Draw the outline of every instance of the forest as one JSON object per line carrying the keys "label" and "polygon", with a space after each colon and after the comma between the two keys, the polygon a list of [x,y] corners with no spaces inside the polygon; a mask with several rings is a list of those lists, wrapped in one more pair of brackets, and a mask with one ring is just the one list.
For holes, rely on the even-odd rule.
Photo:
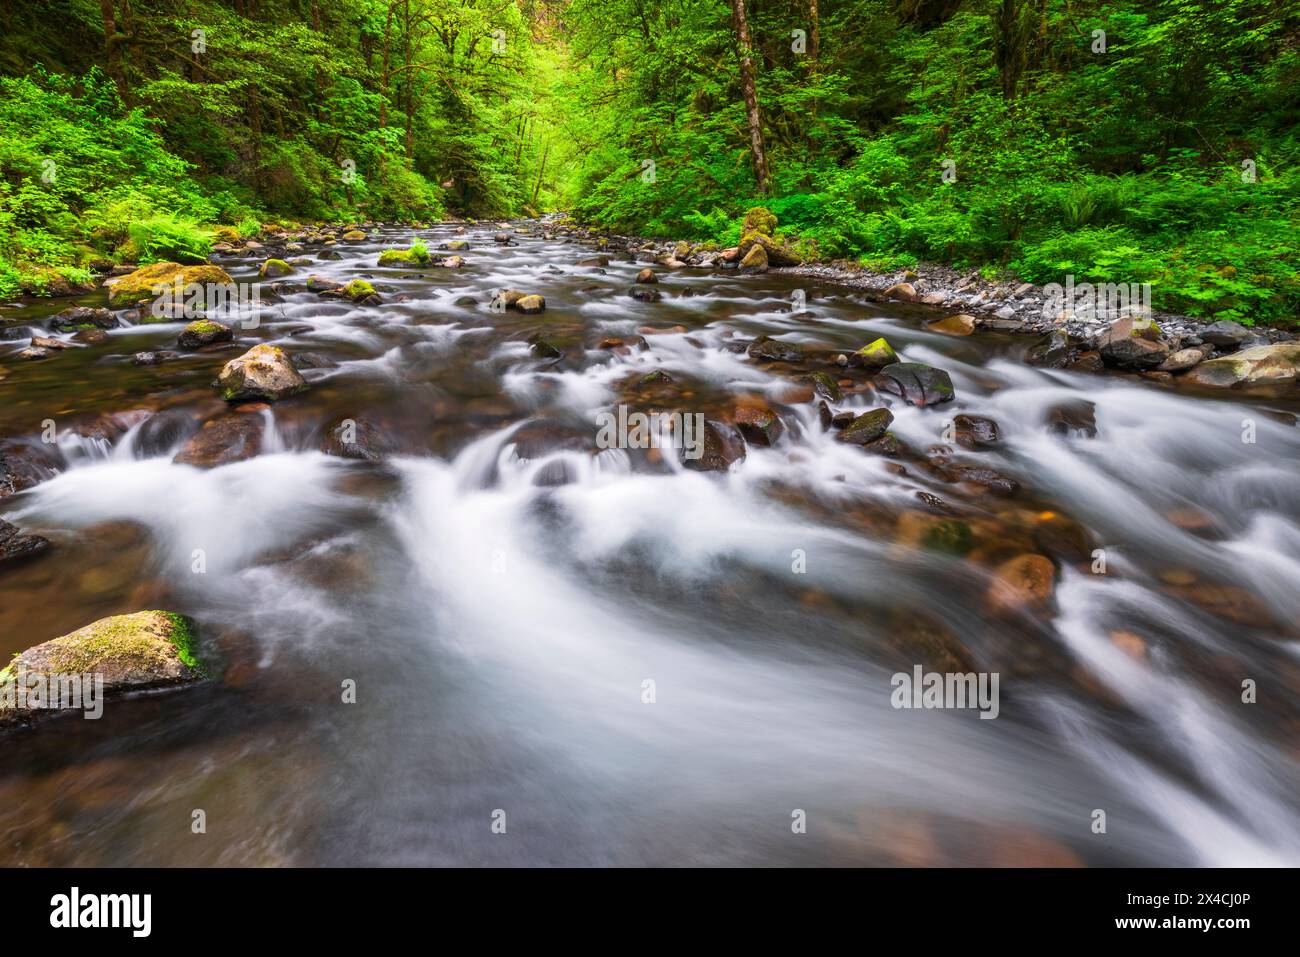
{"label": "forest", "polygon": [[843,260],[883,272],[929,261],[1042,284],[1071,273],[1082,281],[1151,283],[1156,308],[1250,324],[1293,325],[1300,309],[1300,140],[1300,4],[1285,0],[698,0],[51,0],[10,5],[0,39],[0,296],[76,293],[114,264],[205,260],[213,241],[254,237],[269,224],[432,221],[563,212],[592,227],[727,246],[738,239],[745,210],[760,203],[776,214],[785,238],[808,260]]}

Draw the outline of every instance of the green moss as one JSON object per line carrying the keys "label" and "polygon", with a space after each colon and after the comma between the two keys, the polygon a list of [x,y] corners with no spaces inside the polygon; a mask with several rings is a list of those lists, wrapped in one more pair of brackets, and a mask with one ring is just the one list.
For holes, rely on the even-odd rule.
{"label": "green moss", "polygon": [[221,333],[226,328],[220,324],[210,320],[197,320],[187,325],[184,331],[198,335],[216,335]]}
{"label": "green moss", "polygon": [[359,279],[354,279],[349,282],[342,288],[341,293],[348,298],[353,300],[358,301],[377,294],[375,289],[369,282]]}
{"label": "green moss", "polygon": [[959,556],[964,555],[973,548],[973,535],[969,524],[961,520],[946,519],[937,522],[926,530],[922,538],[922,545],[926,548]]}
{"label": "green moss", "polygon": [[166,666],[170,657],[167,648],[168,644],[175,649],[176,656],[186,665],[202,673],[203,669],[195,653],[195,629],[192,620],[175,613],[154,610],[104,618],[45,645],[51,671],[59,673],[82,673],[94,671],[102,662],[110,660],[122,661],[145,670],[160,669]]}
{"label": "green moss", "polygon": [[742,228],[742,233],[747,234],[755,232],[768,237],[774,237],[777,224],[777,218],[771,211],[764,207],[752,207],[746,214]]}
{"label": "green moss", "polygon": [[295,270],[289,263],[281,259],[272,258],[265,261],[259,269],[259,278],[273,278],[290,274]]}
{"label": "green moss", "polygon": [[391,248],[381,252],[378,263],[379,266],[398,265],[429,265],[431,260],[427,251],[423,246],[413,246],[406,250]]}
{"label": "green moss", "polygon": [[882,367],[896,363],[900,361],[898,355],[885,338],[879,338],[858,350],[855,355],[861,364]]}

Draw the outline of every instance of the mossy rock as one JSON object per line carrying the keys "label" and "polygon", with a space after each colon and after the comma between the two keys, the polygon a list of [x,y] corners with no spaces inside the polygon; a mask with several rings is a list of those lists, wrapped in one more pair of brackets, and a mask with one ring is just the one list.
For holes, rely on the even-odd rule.
{"label": "mossy rock", "polygon": [[839,402],[843,400],[844,394],[837,378],[823,371],[816,371],[809,374],[808,379],[811,383],[817,395],[834,402]]}
{"label": "mossy rock", "polygon": [[898,355],[886,339],[882,337],[877,339],[853,353],[852,362],[855,366],[871,368],[883,368],[901,361]]}
{"label": "mossy rock", "polygon": [[742,228],[742,234],[757,233],[774,238],[778,221],[776,216],[771,211],[764,207],[753,207],[747,211]]}
{"label": "mossy rock", "polygon": [[281,277],[293,273],[295,269],[286,260],[272,258],[265,261],[259,269],[259,277],[264,279]]}
{"label": "mossy rock", "polygon": [[206,345],[218,342],[232,341],[234,337],[233,329],[223,324],[212,320],[200,319],[188,324],[178,337],[178,344],[181,348],[196,349]]}
{"label": "mossy rock", "polygon": [[115,308],[126,308],[140,306],[153,301],[166,292],[158,287],[170,286],[174,288],[178,283],[182,288],[194,285],[205,288],[210,285],[230,285],[234,282],[225,270],[212,264],[186,266],[173,262],[161,262],[142,267],[116,280],[109,287],[109,305]]}
{"label": "mossy rock", "polygon": [[212,228],[214,241],[233,245],[239,242],[242,238],[240,232],[233,226],[221,225]]}
{"label": "mossy rock", "polygon": [[[190,618],[169,611],[151,610],[104,618],[66,635],[29,648],[16,657],[0,674],[0,686],[14,682],[21,671],[48,676],[94,675],[102,676],[105,695],[197,682],[208,675],[198,654],[196,626]],[[11,707],[0,713],[5,717],[23,716]]]}
{"label": "mossy rock", "polygon": [[350,230],[342,234],[342,240],[351,242],[364,241],[368,238],[366,232],[359,230]]}
{"label": "mossy rock", "polygon": [[361,302],[378,295],[373,286],[367,281],[360,279],[353,279],[337,291],[339,295],[355,302]]}
{"label": "mossy rock", "polygon": [[409,248],[404,250],[400,249],[387,249],[381,252],[378,262],[378,266],[426,266],[431,264],[431,258],[426,250],[419,248]]}

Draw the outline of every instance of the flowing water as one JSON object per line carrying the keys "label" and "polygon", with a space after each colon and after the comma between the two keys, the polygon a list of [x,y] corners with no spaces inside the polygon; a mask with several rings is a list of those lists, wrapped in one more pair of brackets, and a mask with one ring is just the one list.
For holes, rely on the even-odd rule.
{"label": "flowing water", "polygon": [[[604,271],[577,265],[594,247],[530,226],[510,248],[492,244],[493,227],[471,227],[464,269],[377,270],[377,251],[411,240],[396,229],[292,276],[371,277],[389,301],[371,308],[292,291],[230,349],[185,354],[156,366],[131,365],[132,352],[171,347],[180,324],[118,328],[108,341],[26,364],[0,355],[0,437],[36,444],[48,418],[59,442],[42,450],[57,475],[0,504],[0,516],[55,543],[39,558],[0,569],[0,654],[6,656],[110,614],[162,607],[194,616],[218,677],[198,687],[110,702],[100,721],[64,716],[0,738],[0,865],[387,865],[1088,864],[1295,865],[1300,862],[1300,634],[1300,440],[1289,396],[1196,395],[1140,379],[1045,370],[1023,364],[1024,338],[934,334],[917,313],[793,276],[661,270],[662,302],[636,302],[625,294],[641,264],[616,254]],[[205,471],[170,460],[198,421],[222,409],[210,382],[222,364],[259,340],[333,360],[306,372],[311,391],[261,412],[269,431],[258,456]],[[893,400],[894,432],[910,451],[894,460],[839,442],[821,426],[805,373],[828,368],[853,383],[840,407],[862,410],[882,404],[863,376],[824,362],[884,334],[905,357],[950,371],[957,401],[923,410]],[[760,399],[781,414],[786,434],[725,474],[684,470],[669,451],[596,449],[595,415],[619,404],[701,411],[716,419]],[[894,709],[890,675],[924,669],[998,672],[1001,711]],[[1052,553],[1059,575],[1049,606],[1001,609],[989,598],[993,571],[1010,556]],[[341,417],[371,423],[395,451],[378,463],[322,454],[323,428]],[[938,448],[955,413],[995,418],[1003,441],[978,450]],[[943,480],[943,458],[993,468],[1021,483],[1011,497]],[[807,347],[807,364],[755,362],[742,347],[761,332]],[[486,303],[498,286],[544,294],[544,315],[493,314]],[[1095,404],[1096,435],[1048,428],[1050,409],[1085,398]],[[940,519],[972,530],[960,549],[914,547]],[[539,359],[528,342],[540,329],[565,356]],[[237,280],[253,280],[255,259],[223,261]],[[421,233],[433,247],[454,235],[443,225]],[[34,320],[67,303],[7,313]],[[917,492],[939,496],[948,515],[929,509]],[[206,812],[206,833],[191,832],[194,810]],[[791,309],[795,289],[806,291],[807,313]],[[672,380],[641,384],[656,369]]]}

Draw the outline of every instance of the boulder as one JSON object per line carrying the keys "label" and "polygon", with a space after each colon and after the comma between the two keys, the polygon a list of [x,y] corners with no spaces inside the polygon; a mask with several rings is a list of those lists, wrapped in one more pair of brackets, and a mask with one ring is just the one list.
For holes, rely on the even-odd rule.
{"label": "boulder", "polygon": [[[105,698],[153,688],[192,684],[208,677],[197,653],[197,634],[193,620],[176,613],[154,610],[104,618],[69,634],[32,647],[19,654],[0,674],[0,685],[11,684],[25,677],[30,694],[34,676],[102,675]],[[19,721],[33,717],[37,708],[18,709],[15,695],[0,696],[0,720]]]}
{"label": "boulder", "polygon": [[753,243],[740,261],[740,269],[750,273],[759,273],[766,272],[769,267],[768,255],[764,247],[758,243]]}
{"label": "boulder", "polygon": [[382,250],[377,263],[378,267],[395,266],[429,266],[432,261],[425,247],[414,245],[407,249],[399,249],[393,248]]}
{"label": "boulder", "polygon": [[902,362],[885,367],[880,374],[884,388],[901,396],[912,405],[925,407],[953,400],[956,394],[950,377],[946,371],[921,363]]}
{"label": "boulder", "polygon": [[974,333],[976,326],[976,317],[966,314],[958,314],[949,316],[931,324],[929,328],[935,331],[950,335],[961,336],[968,336]]}
{"label": "boulder", "polygon": [[[219,267],[211,264],[186,266],[172,262],[162,262],[139,268],[124,276],[110,280],[108,284],[110,306],[116,308],[140,306],[153,301],[163,294],[157,287],[199,287],[205,291],[209,285],[229,286],[233,282],[228,273]],[[188,289],[186,293],[186,301],[193,290]]]}
{"label": "boulder", "polygon": [[546,307],[544,297],[537,294],[530,294],[519,297],[513,305],[516,310],[525,314],[535,314],[543,312]]}
{"label": "boulder", "polygon": [[320,447],[325,454],[356,460],[377,461],[396,449],[396,445],[389,434],[369,418],[360,417],[355,419],[348,418],[337,420],[328,426]]}
{"label": "boulder", "polygon": [[896,300],[909,302],[917,300],[917,292],[914,286],[908,282],[901,282],[893,285],[884,290],[884,294],[887,298]]}
{"label": "boulder", "polygon": [[1166,358],[1157,368],[1160,372],[1178,372],[1187,370],[1200,363],[1204,357],[1202,350],[1197,348],[1186,348],[1173,353]]}
{"label": "boulder", "polygon": [[179,465],[191,465],[204,470],[252,458],[262,452],[262,438],[266,428],[266,420],[262,417],[260,409],[246,406],[235,411],[219,413],[203,423],[203,427],[193,434],[172,460]]}
{"label": "boulder", "polygon": [[765,406],[754,405],[739,407],[734,416],[734,423],[742,436],[750,445],[773,446],[784,431],[784,426],[778,415],[771,409]]}
{"label": "boulder", "polygon": [[1000,430],[995,420],[983,416],[962,414],[955,417],[953,423],[957,443],[969,448],[994,445],[1000,441]]}
{"label": "boulder", "polygon": [[1154,322],[1131,318],[1122,318],[1114,322],[1098,337],[1097,344],[1098,350],[1106,364],[1129,370],[1153,369],[1161,364],[1169,357],[1170,345],[1160,339],[1161,330]]}
{"label": "boulder", "polygon": [[839,402],[843,400],[844,393],[838,381],[834,376],[822,371],[816,371],[809,374],[808,380],[812,384],[815,394],[834,402]]}
{"label": "boulder", "polygon": [[1220,320],[1207,326],[1198,333],[1203,341],[1222,348],[1235,349],[1243,343],[1257,335],[1251,329],[1239,323],[1229,320]]}
{"label": "boulder", "polygon": [[635,279],[636,284],[649,284],[658,283],[657,273],[652,269],[648,267],[639,271]]}
{"label": "boulder", "polygon": [[357,242],[367,240],[367,234],[361,230],[349,230],[342,234],[341,239],[350,242]]}
{"label": "boulder", "polygon": [[988,604],[994,612],[1008,612],[1038,608],[1047,605],[1053,595],[1055,582],[1055,566],[1049,558],[1040,554],[1028,553],[1010,559],[998,566],[987,595]]}
{"label": "boulder", "polygon": [[728,471],[733,464],[744,459],[746,455],[744,442],[739,433],[732,427],[720,422],[706,420],[703,429],[703,449],[700,458],[693,459],[685,456],[686,448],[682,449],[682,463],[685,468],[700,471]]}
{"label": "boulder", "polygon": [[656,302],[662,300],[662,292],[647,285],[635,285],[627,292],[630,297],[639,301],[648,302]]}
{"label": "boulder", "polygon": [[1300,378],[1300,341],[1288,341],[1246,349],[1231,355],[1202,362],[1184,376],[1184,380],[1207,386],[1228,387],[1293,382]]}
{"label": "boulder", "polygon": [[259,269],[259,278],[266,279],[270,279],[279,278],[290,274],[294,272],[294,268],[287,262],[281,259],[272,258],[266,260]]}
{"label": "boulder", "polygon": [[263,343],[227,363],[215,383],[227,401],[254,399],[278,400],[302,392],[309,387],[281,347]]}

